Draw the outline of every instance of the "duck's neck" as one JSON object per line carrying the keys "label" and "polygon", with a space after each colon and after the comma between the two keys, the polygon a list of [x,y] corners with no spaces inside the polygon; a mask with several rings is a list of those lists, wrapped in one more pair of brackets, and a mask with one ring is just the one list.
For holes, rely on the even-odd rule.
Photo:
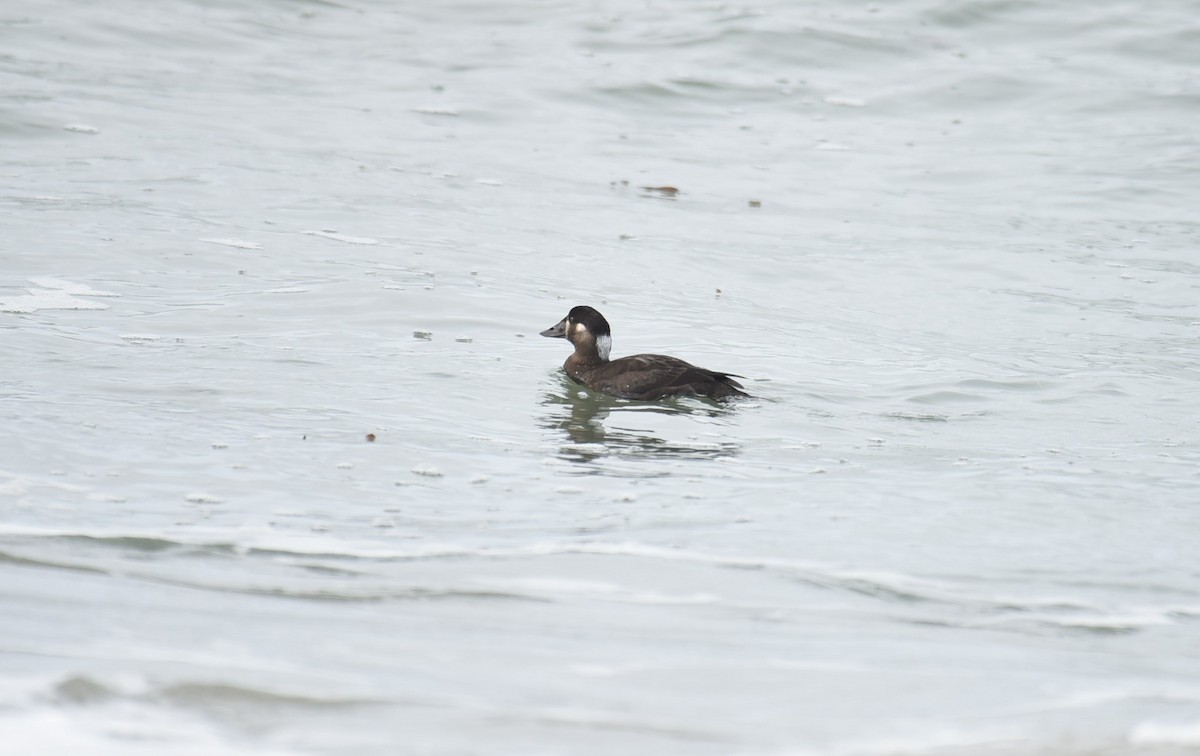
{"label": "duck's neck", "polygon": [[566,361],[563,366],[568,375],[576,376],[582,373],[599,367],[607,362],[606,355],[597,354],[595,350],[589,349],[585,350],[577,349]]}

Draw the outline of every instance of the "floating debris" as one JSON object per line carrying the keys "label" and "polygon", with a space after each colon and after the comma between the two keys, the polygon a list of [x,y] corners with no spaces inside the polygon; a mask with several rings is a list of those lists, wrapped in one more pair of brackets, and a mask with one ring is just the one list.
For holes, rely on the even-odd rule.
{"label": "floating debris", "polygon": [[640,189],[648,193],[668,198],[675,198],[680,194],[680,190],[676,187],[672,186],[657,186],[659,187],[644,186],[640,187]]}
{"label": "floating debris", "polygon": [[217,504],[222,502],[221,498],[205,493],[191,493],[184,496],[185,501],[195,504]]}
{"label": "floating debris", "polygon": [[866,106],[866,101],[859,98],[839,96],[828,96],[823,98],[825,103],[836,106],[845,107],[861,108]]}
{"label": "floating debris", "polygon": [[132,344],[136,344],[143,345],[161,341],[163,337],[158,335],[140,334],[124,334],[119,336],[123,341]]}

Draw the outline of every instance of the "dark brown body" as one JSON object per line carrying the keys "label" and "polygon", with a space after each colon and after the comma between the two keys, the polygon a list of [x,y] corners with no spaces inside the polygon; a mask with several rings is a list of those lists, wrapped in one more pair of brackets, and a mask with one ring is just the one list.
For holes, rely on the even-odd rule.
{"label": "dark brown body", "polygon": [[564,370],[575,381],[589,388],[622,398],[644,400],[654,400],[671,396],[699,396],[720,399],[737,396],[744,397],[748,396],[730,375],[696,367],[682,360],[664,355],[646,354],[625,357],[610,361],[597,363],[581,358],[576,352],[564,364]]}

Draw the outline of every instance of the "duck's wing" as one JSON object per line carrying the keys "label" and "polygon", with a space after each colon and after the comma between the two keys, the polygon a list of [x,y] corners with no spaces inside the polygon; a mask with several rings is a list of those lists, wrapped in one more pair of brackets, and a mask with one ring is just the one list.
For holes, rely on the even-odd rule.
{"label": "duck's wing", "polygon": [[743,386],[732,378],[741,376],[713,371],[695,366],[680,359],[663,355],[643,354],[625,357],[609,362],[598,368],[589,377],[589,382],[601,390],[624,398],[650,400],[679,395],[693,395],[721,398],[732,396],[749,396],[740,390]]}

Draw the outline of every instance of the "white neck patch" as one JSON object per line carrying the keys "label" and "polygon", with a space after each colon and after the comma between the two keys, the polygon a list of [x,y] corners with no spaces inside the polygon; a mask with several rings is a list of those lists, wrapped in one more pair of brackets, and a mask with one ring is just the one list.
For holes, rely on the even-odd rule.
{"label": "white neck patch", "polygon": [[608,361],[611,349],[611,336],[607,335],[602,335],[596,338],[596,345],[599,356],[602,361]]}

